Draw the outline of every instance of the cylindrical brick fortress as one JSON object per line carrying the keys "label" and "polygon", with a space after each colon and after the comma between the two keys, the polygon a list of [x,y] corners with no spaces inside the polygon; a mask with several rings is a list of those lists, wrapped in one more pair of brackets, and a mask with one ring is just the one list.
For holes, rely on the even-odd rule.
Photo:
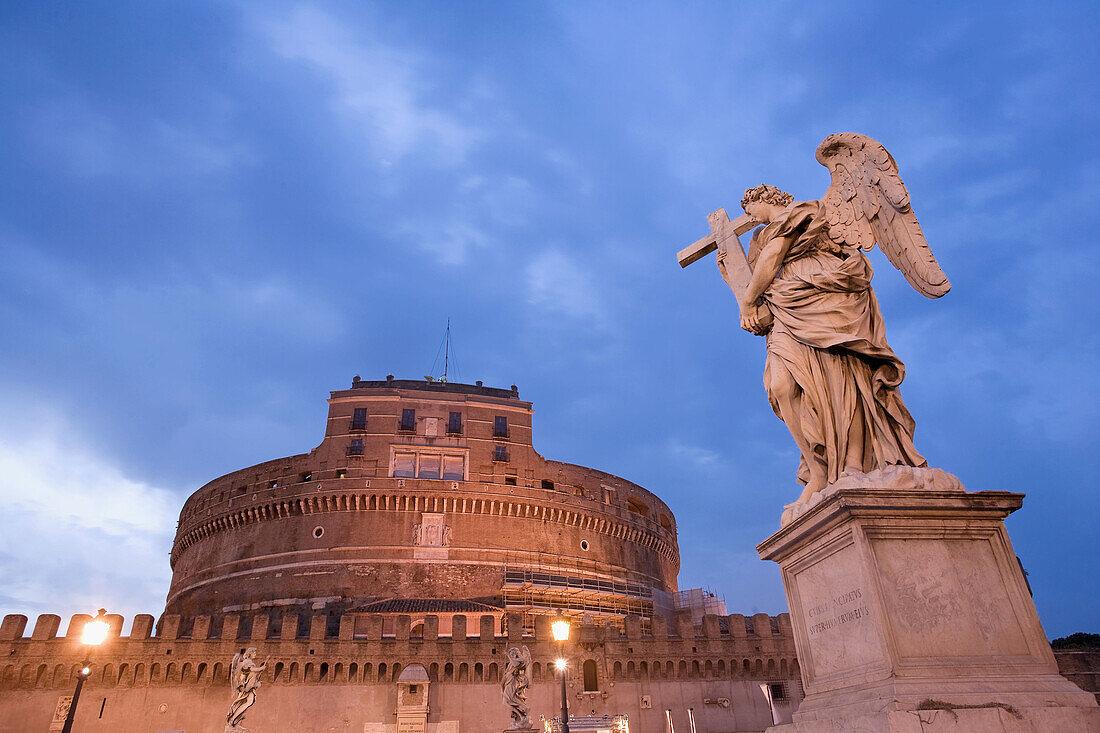
{"label": "cylindrical brick fortress", "polygon": [[338,613],[396,599],[462,611],[471,603],[529,616],[561,609],[619,623],[627,613],[646,617],[671,610],[679,564],[674,515],[660,499],[635,484],[597,470],[544,459],[532,448],[531,403],[520,400],[517,391],[472,385],[392,379],[353,382],[351,389],[331,393],[325,439],[311,452],[252,466],[215,479],[192,494],[183,508],[172,554],[173,576],[165,611],[185,616],[295,609]]}

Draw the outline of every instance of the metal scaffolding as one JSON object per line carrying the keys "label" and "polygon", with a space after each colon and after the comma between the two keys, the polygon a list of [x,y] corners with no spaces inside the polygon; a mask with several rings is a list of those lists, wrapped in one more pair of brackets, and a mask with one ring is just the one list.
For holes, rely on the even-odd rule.
{"label": "metal scaffolding", "polygon": [[542,553],[511,553],[506,556],[502,592],[505,607],[509,613],[523,613],[524,627],[533,628],[534,617],[562,610],[567,616],[580,617],[587,614],[596,622],[606,622],[622,630],[625,615],[641,616],[646,627],[654,612],[653,593],[650,580],[639,577],[615,576],[607,572],[607,565],[572,557]]}

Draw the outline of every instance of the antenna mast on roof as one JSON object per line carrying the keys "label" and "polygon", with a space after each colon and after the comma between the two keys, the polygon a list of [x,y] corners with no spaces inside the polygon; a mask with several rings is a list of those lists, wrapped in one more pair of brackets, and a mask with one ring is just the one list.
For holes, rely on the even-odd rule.
{"label": "antenna mast on roof", "polygon": [[[448,316],[445,334],[432,365],[431,371],[434,372],[437,367],[439,360],[441,354],[444,360],[442,376],[438,377],[432,376],[426,376],[425,379],[430,382],[437,382],[446,383],[449,379],[449,370],[450,356],[452,356],[450,319]],[[456,361],[456,372],[457,370],[457,359]]]}
{"label": "antenna mast on roof", "polygon": [[445,337],[444,366],[443,376],[441,381],[448,382],[449,355],[450,351],[450,319],[448,316]]}

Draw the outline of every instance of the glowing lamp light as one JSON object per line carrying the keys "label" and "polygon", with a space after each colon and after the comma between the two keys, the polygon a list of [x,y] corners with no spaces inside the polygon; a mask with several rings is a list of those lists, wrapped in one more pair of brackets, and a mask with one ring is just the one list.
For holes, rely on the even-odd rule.
{"label": "glowing lamp light", "polygon": [[566,659],[562,658],[558,658],[560,659],[555,660],[555,666],[559,671],[565,669],[567,665]]}
{"label": "glowing lamp light", "polygon": [[555,641],[562,642],[566,641],[568,639],[570,630],[570,624],[563,616],[559,615],[551,624],[552,632]]}
{"label": "glowing lamp light", "polygon": [[80,674],[86,677],[90,674],[90,667],[86,666],[85,666],[80,669]]}
{"label": "glowing lamp light", "polygon": [[88,622],[84,627],[82,635],[82,640],[83,644],[91,646],[97,646],[103,643],[110,629],[110,625],[106,620],[104,616],[105,610],[101,609],[93,620]]}

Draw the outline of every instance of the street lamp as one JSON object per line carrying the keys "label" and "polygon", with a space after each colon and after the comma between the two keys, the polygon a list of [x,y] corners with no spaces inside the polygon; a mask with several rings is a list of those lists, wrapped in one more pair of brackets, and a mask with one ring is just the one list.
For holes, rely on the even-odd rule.
{"label": "street lamp", "polygon": [[561,675],[562,733],[569,733],[568,718],[568,708],[566,682],[566,663],[564,647],[569,636],[570,626],[568,621],[560,611],[551,625],[554,640],[560,643],[561,658],[557,659],[555,664]]}
{"label": "street lamp", "polygon": [[99,609],[96,617],[85,625],[82,632],[81,641],[85,648],[84,660],[78,674],[74,694],[67,713],[63,728],[61,733],[70,733],[83,683],[90,675],[90,654],[93,648],[103,643],[111,627],[105,616],[105,609]]}

